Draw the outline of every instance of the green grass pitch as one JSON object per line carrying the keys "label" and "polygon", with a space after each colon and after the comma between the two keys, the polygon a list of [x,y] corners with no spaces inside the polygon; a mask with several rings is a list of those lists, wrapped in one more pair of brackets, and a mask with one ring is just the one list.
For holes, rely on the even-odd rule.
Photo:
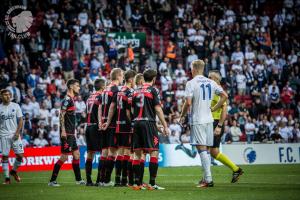
{"label": "green grass pitch", "polygon": [[[300,165],[256,165],[250,166],[242,166],[245,172],[238,183],[230,184],[231,174],[230,170],[223,166],[218,166],[212,167],[213,177],[216,187],[203,189],[196,188],[196,183],[200,180],[201,167],[187,167],[165,168],[160,167],[157,182],[162,186],[167,188],[163,191],[134,191],[128,188],[106,188],[79,186],[74,184],[74,176],[72,171],[61,171],[59,175],[58,181],[62,186],[57,188],[49,187],[47,185],[51,172],[30,172],[19,173],[22,178],[22,183],[15,183],[13,180],[11,185],[0,185],[0,199],[29,200],[57,200],[61,199],[66,200],[104,200],[108,199],[119,200],[152,200],[156,199],[163,200],[194,200],[203,199],[207,200],[220,199],[224,200],[233,199],[244,200],[248,199],[263,200],[286,200],[299,199],[300,195]],[[145,172],[145,181],[148,181],[148,170],[146,167]],[[84,170],[81,176],[85,176]],[[97,174],[95,169],[93,175]],[[3,180],[2,174],[0,177]]]}

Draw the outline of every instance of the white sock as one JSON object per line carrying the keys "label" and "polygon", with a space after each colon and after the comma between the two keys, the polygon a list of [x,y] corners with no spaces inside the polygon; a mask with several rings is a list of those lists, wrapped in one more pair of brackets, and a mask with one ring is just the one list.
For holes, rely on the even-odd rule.
{"label": "white sock", "polygon": [[204,173],[204,177],[206,182],[211,182],[212,180],[211,169],[210,171],[211,162],[209,157],[207,151],[199,151],[199,153],[201,161],[202,166]]}
{"label": "white sock", "polygon": [[16,158],[13,166],[13,170],[16,171],[17,171],[18,167],[20,166],[22,162],[17,160]]}
{"label": "white sock", "polygon": [[9,165],[8,161],[6,162],[2,162],[2,166],[3,172],[5,178],[9,178]]}

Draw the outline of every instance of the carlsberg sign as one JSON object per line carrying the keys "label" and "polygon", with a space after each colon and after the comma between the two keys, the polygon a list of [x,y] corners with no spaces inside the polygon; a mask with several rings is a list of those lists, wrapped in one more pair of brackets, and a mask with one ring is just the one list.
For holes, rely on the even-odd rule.
{"label": "carlsberg sign", "polygon": [[107,37],[112,37],[116,42],[118,44],[122,45],[127,46],[128,43],[131,43],[134,49],[135,48],[145,47],[146,39],[146,34],[144,33],[138,32],[140,33],[122,32],[114,32],[112,33],[107,33]]}

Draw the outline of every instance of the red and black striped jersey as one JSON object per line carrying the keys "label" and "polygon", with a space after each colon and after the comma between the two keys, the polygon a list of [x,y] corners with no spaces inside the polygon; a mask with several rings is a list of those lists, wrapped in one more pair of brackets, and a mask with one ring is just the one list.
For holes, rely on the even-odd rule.
{"label": "red and black striped jersey", "polygon": [[118,93],[117,92],[117,97],[115,100],[117,114],[116,127],[116,133],[130,133],[132,132],[131,123],[130,119],[128,119],[127,114],[127,110],[131,111],[131,107],[132,99],[133,89],[130,88],[126,86],[122,86],[122,87]]}
{"label": "red and black striped jersey", "polygon": [[[64,116],[64,122],[65,130],[67,134],[75,134],[76,124],[76,119],[75,108],[74,99],[71,97],[67,95],[62,101],[61,107],[61,111],[65,111],[66,112]],[[62,124],[60,124],[60,127],[62,127]]]}
{"label": "red and black striped jersey", "polygon": [[[119,88],[118,86],[114,84],[110,84],[102,93],[101,103],[102,105],[102,123],[103,123],[107,122],[109,109],[112,102],[116,102],[117,94],[119,90]],[[115,128],[116,126],[116,113],[114,113],[111,123],[109,127],[110,128]]]}
{"label": "red and black striped jersey", "polygon": [[133,120],[135,121],[139,121],[143,120],[155,122],[156,120],[155,106],[160,105],[161,105],[160,97],[158,89],[154,87],[149,84],[144,84],[143,86],[135,90],[132,96],[132,106],[134,111],[133,114]]}
{"label": "red and black striped jersey", "polygon": [[89,96],[89,97],[86,102],[87,114],[87,123],[88,125],[93,124],[97,124],[99,123],[98,114],[98,109],[101,101],[102,93],[102,92],[97,91],[93,93]]}

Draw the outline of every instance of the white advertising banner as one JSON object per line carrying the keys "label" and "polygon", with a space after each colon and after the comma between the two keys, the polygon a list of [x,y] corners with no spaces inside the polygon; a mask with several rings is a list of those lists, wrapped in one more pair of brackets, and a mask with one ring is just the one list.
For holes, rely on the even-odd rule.
{"label": "white advertising banner", "polygon": [[[246,164],[287,164],[300,163],[300,143],[294,143],[290,144],[237,144],[223,145],[220,150],[225,154],[234,162],[239,165]],[[201,164],[199,156],[195,148],[188,144],[181,145],[179,144],[161,144],[160,147],[160,157],[159,162],[160,166],[165,167],[174,166],[195,166]],[[220,164],[219,162],[216,163]]]}

